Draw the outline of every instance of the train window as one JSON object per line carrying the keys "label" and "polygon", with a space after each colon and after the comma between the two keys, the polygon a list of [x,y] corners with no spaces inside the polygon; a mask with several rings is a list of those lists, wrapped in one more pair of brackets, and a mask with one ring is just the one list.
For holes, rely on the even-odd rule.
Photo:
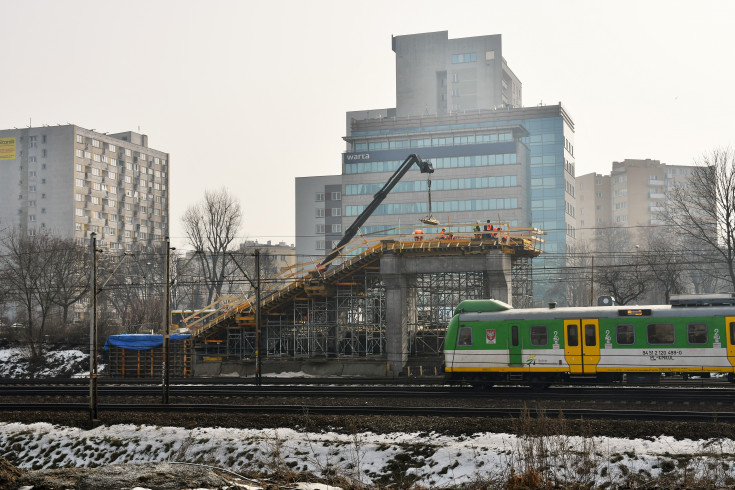
{"label": "train window", "polygon": [[732,322],[729,324],[730,328],[730,343],[731,345],[735,345],[735,322]]}
{"label": "train window", "polygon": [[548,344],[548,334],[546,326],[530,326],[530,337],[531,345],[538,346],[544,346]]}
{"label": "train window", "polygon": [[517,347],[519,345],[519,341],[518,326],[513,325],[511,329],[511,342],[513,347]]}
{"label": "train window", "polygon": [[697,323],[693,324],[688,324],[687,328],[688,340],[689,344],[706,344],[708,341],[708,332],[707,325],[702,323]]}
{"label": "train window", "polygon": [[472,327],[460,327],[458,336],[458,340],[457,345],[460,346],[471,346],[473,342],[472,341]]}
{"label": "train window", "polygon": [[630,345],[634,344],[635,338],[634,329],[633,325],[626,324],[622,325],[616,325],[616,340],[619,345]]}
{"label": "train window", "polygon": [[649,324],[647,327],[647,336],[649,344],[673,344],[675,339],[673,324]]}
{"label": "train window", "polygon": [[567,325],[567,346],[579,346],[579,340],[578,325]]}
{"label": "train window", "polygon": [[585,344],[587,346],[596,346],[595,324],[587,324],[584,326]]}

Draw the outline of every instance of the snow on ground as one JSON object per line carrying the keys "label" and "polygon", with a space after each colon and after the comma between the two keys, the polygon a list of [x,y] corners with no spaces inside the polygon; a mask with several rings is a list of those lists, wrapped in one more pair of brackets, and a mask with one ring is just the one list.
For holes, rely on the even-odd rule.
{"label": "snow on ground", "polygon": [[[530,467],[547,467],[556,481],[578,481],[582,467],[596,485],[606,481],[614,485],[627,475],[639,473],[653,479],[663,472],[685,471],[692,475],[715,476],[724,486],[727,477],[735,477],[735,440],[677,440],[664,436],[648,439],[552,436],[545,438],[526,438],[510,434],[479,433],[469,436],[449,436],[432,433],[407,433],[377,434],[366,432],[349,435],[334,433],[311,433],[286,428],[257,430],[253,429],[203,428],[192,429],[130,425],[103,426],[89,430],[38,423],[29,425],[0,422],[0,443],[5,457],[21,468],[32,469],[55,467],[89,467],[112,464],[175,461],[202,463],[225,467],[233,471],[260,468],[267,472],[283,471],[310,472],[318,476],[341,475],[366,485],[372,484],[386,475],[402,475],[418,484],[434,488],[448,487],[481,479],[507,479],[512,469],[517,474]],[[88,357],[79,350],[49,351],[46,366],[36,377],[88,375],[79,365]],[[28,378],[30,371],[22,349],[0,349],[0,377]]]}
{"label": "snow on ground", "polygon": [[[84,373],[82,366],[88,359],[88,354],[78,350],[58,350],[44,352],[44,365],[32,375],[37,378],[47,378],[80,375]],[[31,378],[31,369],[28,361],[29,353],[27,349],[17,348],[8,348],[0,350],[0,377],[13,378]],[[86,375],[88,376],[88,367]]]}
{"label": "snow on ground", "polygon": [[501,478],[509,476],[510,467],[522,472],[525,459],[531,454],[545,454],[553,464],[556,481],[576,481],[582,463],[593,465],[589,473],[612,483],[621,482],[627,473],[642,473],[652,478],[685,464],[691,474],[711,475],[711,462],[717,460],[724,476],[734,474],[730,456],[735,450],[735,443],[730,440],[677,440],[663,436],[649,440],[594,437],[590,438],[554,436],[544,439],[527,439],[509,434],[482,433],[460,437],[431,433],[408,433],[376,434],[368,432],[349,435],[330,432],[320,433],[304,432],[286,428],[258,430],[253,429],[160,427],[132,425],[102,426],[91,430],[40,424],[0,423],[0,447],[4,447],[9,460],[21,468],[34,469],[53,467],[87,467],[113,464],[174,461],[201,463],[224,467],[236,472],[256,468],[274,472],[279,469],[310,472],[318,476],[341,475],[366,485],[374,484],[381,475],[403,473],[419,484],[433,488],[444,488],[485,478]]}

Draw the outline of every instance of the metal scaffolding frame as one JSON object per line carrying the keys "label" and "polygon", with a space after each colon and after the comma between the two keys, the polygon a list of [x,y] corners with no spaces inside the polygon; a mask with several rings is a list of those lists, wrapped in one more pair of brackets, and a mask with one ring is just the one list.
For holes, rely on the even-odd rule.
{"label": "metal scaffolding frame", "polygon": [[[266,357],[295,357],[382,358],[386,351],[386,292],[376,268],[350,278],[349,282],[340,282],[329,296],[305,296],[296,298],[288,307],[263,317],[264,353]],[[419,274],[412,277],[405,307],[412,312],[408,325],[410,355],[429,355],[442,353],[446,327],[457,304],[466,299],[481,299],[487,296],[487,272],[468,271]],[[529,306],[532,301],[531,259],[525,257],[514,257],[511,262],[511,274],[513,303],[515,307]],[[227,329],[226,352],[229,358],[250,358],[255,353],[255,333],[253,327],[231,327]]]}
{"label": "metal scaffolding frame", "polygon": [[480,299],[485,297],[484,289],[486,273],[482,272],[448,272],[444,273],[417,274],[414,286],[416,315],[412,316],[413,320],[408,324],[410,343],[410,354],[415,355],[434,354],[442,352],[443,348],[445,331],[450,319],[457,304],[466,299]]}
{"label": "metal scaffolding frame", "polygon": [[529,308],[533,307],[533,271],[531,258],[523,256],[517,256],[512,259],[511,264],[512,305],[516,308]]}

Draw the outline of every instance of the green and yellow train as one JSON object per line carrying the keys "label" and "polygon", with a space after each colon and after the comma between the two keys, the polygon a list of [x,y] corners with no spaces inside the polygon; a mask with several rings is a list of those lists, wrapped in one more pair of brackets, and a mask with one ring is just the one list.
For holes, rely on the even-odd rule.
{"label": "green and yellow train", "polygon": [[444,349],[445,372],[448,380],[466,382],[479,386],[513,382],[538,386],[581,380],[609,383],[625,380],[634,383],[657,383],[662,373],[681,373],[685,375],[708,375],[712,373],[726,373],[730,381],[735,381],[735,294],[702,296],[686,295],[672,298],[671,305],[578,307],[560,308],[515,309],[505,303],[495,300],[467,300],[458,305],[448,326]]}

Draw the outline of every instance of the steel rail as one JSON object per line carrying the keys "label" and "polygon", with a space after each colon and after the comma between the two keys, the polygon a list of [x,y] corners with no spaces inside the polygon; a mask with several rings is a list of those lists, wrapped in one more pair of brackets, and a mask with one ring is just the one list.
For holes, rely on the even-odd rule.
{"label": "steel rail", "polygon": [[[211,414],[238,413],[274,415],[330,415],[415,416],[494,418],[519,418],[526,415],[534,418],[542,415],[548,418],[562,417],[567,420],[586,419],[658,421],[716,422],[730,423],[735,422],[735,412],[716,412],[641,410],[612,410],[548,408],[541,411],[528,410],[519,408],[476,408],[428,407],[356,406],[267,405],[174,404],[170,405],[132,404],[99,404],[100,413],[138,412],[143,413],[204,413]],[[0,412],[59,412],[88,411],[88,405],[75,403],[57,404],[0,404]]]}
{"label": "steel rail", "polygon": [[[350,398],[387,397],[441,399],[543,400],[577,400],[610,402],[644,401],[679,403],[693,402],[735,404],[735,388],[632,388],[628,387],[610,388],[553,388],[538,390],[522,387],[510,387],[481,390],[455,386],[291,386],[215,385],[171,385],[171,396],[184,397],[248,397],[255,398],[273,397],[294,398],[301,397],[322,398],[335,397]],[[84,386],[39,386],[14,386],[0,388],[0,394],[7,396],[30,397],[57,396],[84,396],[88,393]],[[99,395],[124,397],[145,396],[157,396],[160,392],[160,385],[142,385],[138,386],[99,386]]]}

